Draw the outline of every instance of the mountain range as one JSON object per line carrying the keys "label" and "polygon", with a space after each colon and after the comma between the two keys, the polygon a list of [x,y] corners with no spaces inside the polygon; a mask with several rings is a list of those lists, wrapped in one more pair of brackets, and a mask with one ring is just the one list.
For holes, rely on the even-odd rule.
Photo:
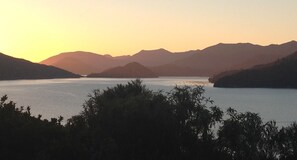
{"label": "mountain range", "polygon": [[278,45],[274,44],[266,46],[262,46],[249,43],[225,44],[221,43],[201,50],[195,50],[183,52],[171,52],[164,49],[150,50],[143,50],[131,56],[123,56],[113,57],[109,55],[101,55],[93,53],[80,51],[63,53],[49,58],[39,63],[43,64],[55,66],[77,74],[86,75],[93,73],[99,73],[108,69],[127,64],[132,62],[136,62],[147,67],[159,76],[209,76],[231,70],[247,69],[255,65],[270,63],[278,59],[285,57],[294,52],[297,51],[297,41],[292,41]]}
{"label": "mountain range", "polygon": [[297,50],[297,41],[291,41],[283,44],[263,46],[248,43],[226,44],[221,43],[201,50],[194,50],[183,52],[178,52],[174,53],[164,49],[150,50],[143,50],[131,56],[130,55],[113,57],[107,54],[101,55],[94,53],[81,51],[71,52],[65,52],[49,58],[43,61],[38,64],[4,55],[0,53],[0,80],[21,79],[34,79],[57,78],[72,78],[81,77],[76,74],[87,75],[94,77],[129,77],[133,78],[165,76],[213,76],[210,80],[215,81],[232,74],[233,75],[243,70],[256,66],[266,66],[262,64],[271,65],[273,61],[281,59],[289,55]]}
{"label": "mountain range", "polygon": [[211,76],[223,72],[233,70],[246,69],[256,65],[270,63],[280,58],[286,57],[297,50],[297,41],[292,41],[290,42],[279,45],[275,45],[263,46],[247,43],[229,44],[225,44],[221,43],[217,45],[209,47],[196,54],[192,56],[178,61],[174,63],[179,66],[183,66],[196,69],[199,69],[199,76]]}
{"label": "mountain range", "polygon": [[0,80],[7,80],[28,79],[42,79],[63,78],[76,78],[80,77],[79,75],[60,69],[56,67],[50,66],[34,63],[31,62],[23,59],[20,59],[5,55],[2,53],[0,53]]}
{"label": "mountain range", "polygon": [[113,57],[109,55],[101,55],[89,52],[80,51],[72,52],[65,52],[49,58],[39,63],[50,65],[57,67],[67,70],[71,72],[83,75],[88,75],[88,74],[101,72],[107,69],[115,67],[124,65],[132,62],[136,62],[146,66],[156,66],[173,62],[181,58],[184,58],[195,53],[191,51],[184,53],[179,53],[175,54],[168,51],[164,49],[158,49],[156,50],[143,50],[139,52],[132,56],[127,55],[123,56]]}
{"label": "mountain range", "polygon": [[213,78],[214,83],[214,87],[242,88],[297,88],[297,52],[293,53],[293,54],[281,59],[276,60],[276,61],[268,64],[255,66],[249,69],[238,71],[217,77]]}

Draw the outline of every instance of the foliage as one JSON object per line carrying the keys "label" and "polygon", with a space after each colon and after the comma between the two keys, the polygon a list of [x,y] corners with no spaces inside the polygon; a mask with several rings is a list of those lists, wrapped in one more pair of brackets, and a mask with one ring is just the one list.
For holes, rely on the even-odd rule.
{"label": "foliage", "polygon": [[262,120],[257,114],[248,112],[246,113],[238,113],[233,109],[230,108],[226,111],[230,118],[224,121],[222,126],[219,131],[219,141],[222,146],[222,150],[224,151],[234,159],[251,159],[255,160],[260,158],[259,148],[260,148],[263,129]]}
{"label": "foliage", "polygon": [[153,92],[145,87],[140,80],[136,80],[124,85],[120,84],[113,88],[109,88],[103,92],[98,90],[94,91],[94,93],[84,105],[84,111],[78,116],[76,116],[69,120],[67,126],[72,129],[81,131],[83,130],[77,128],[84,127],[84,133],[90,134],[90,144],[89,153],[92,158],[105,159],[172,159],[191,158],[197,154],[196,150],[198,146],[198,141],[209,141],[213,136],[210,129],[215,123],[221,119],[223,113],[216,107],[207,108],[209,100],[201,95],[204,91],[202,87],[191,88],[189,87],[176,87],[166,95],[161,91],[157,92]]}
{"label": "foliage", "polygon": [[294,123],[287,127],[280,130],[279,136],[280,140],[277,142],[279,142],[280,150],[280,158],[283,159],[289,160],[293,160],[297,158],[297,124],[295,121]]}
{"label": "foliage", "polygon": [[35,117],[31,116],[30,107],[25,108],[23,107],[17,108],[14,102],[10,101],[9,103],[7,100],[7,96],[3,96],[0,101],[0,153],[0,159],[59,159],[63,159],[60,155],[64,154],[62,148],[65,145],[62,143],[65,138],[65,128],[61,125],[62,117],[58,119],[52,117],[51,121],[45,120],[41,120],[41,116]]}

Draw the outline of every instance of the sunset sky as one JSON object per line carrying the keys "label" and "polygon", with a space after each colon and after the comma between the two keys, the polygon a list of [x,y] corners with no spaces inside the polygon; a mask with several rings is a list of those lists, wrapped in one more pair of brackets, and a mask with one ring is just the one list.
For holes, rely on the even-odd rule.
{"label": "sunset sky", "polygon": [[208,46],[222,42],[226,43],[249,42],[264,45],[274,43],[278,44],[297,39],[297,0],[0,0],[0,52],[16,57],[24,58],[32,61],[37,62],[62,52],[79,50],[95,52],[101,54],[110,54],[114,56],[126,54],[133,54],[143,49],[152,49],[163,48],[173,51],[182,51],[196,49],[202,49]]}

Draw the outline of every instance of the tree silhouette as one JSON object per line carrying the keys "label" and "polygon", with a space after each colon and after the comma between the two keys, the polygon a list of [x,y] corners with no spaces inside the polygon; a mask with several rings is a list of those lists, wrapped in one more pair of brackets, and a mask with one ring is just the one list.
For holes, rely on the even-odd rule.
{"label": "tree silhouette", "polygon": [[227,152],[227,154],[231,155],[232,159],[240,159],[244,160],[247,159],[251,159],[256,160],[260,158],[259,152],[258,150],[260,143],[262,131],[262,121],[258,114],[248,112],[244,113],[237,113],[237,111],[233,109],[229,108],[227,111],[229,118],[223,122],[223,126],[219,129],[219,140],[222,145],[223,151]]}

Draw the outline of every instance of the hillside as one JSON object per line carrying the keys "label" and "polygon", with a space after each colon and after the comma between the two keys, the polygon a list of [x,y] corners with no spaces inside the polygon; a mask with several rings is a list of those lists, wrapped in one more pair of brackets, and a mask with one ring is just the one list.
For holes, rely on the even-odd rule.
{"label": "hillside", "polygon": [[279,45],[274,45],[264,46],[256,45],[248,43],[228,44],[223,44],[221,43],[217,45],[209,47],[201,51],[197,54],[195,54],[187,58],[174,62],[173,65],[187,67],[195,69],[199,69],[199,74],[205,76],[212,76],[212,75],[231,70],[237,70],[246,69],[256,65],[270,63],[280,58],[286,57],[297,50],[297,41],[292,41],[290,42]]}
{"label": "hillside", "polygon": [[78,74],[83,75],[88,75],[88,74],[100,72],[109,68],[125,64],[125,61],[119,60],[117,60],[112,57],[108,55],[100,55],[95,53],[79,51],[75,51],[77,52],[66,52],[49,58],[39,63],[43,64],[50,65]]}
{"label": "hillside", "polygon": [[215,87],[219,87],[242,88],[297,88],[297,51],[291,55],[281,59],[269,64],[265,65],[256,66],[252,68],[240,71],[231,75],[227,75],[217,79],[214,84]]}
{"label": "hillside", "polygon": [[0,53],[0,80],[7,80],[28,79],[41,79],[62,78],[76,78],[80,77],[80,76],[61,69],[55,67],[38,64],[34,63],[21,59],[14,58]]}
{"label": "hillside", "polygon": [[100,73],[96,73],[88,75],[88,77],[100,77],[117,78],[154,78],[158,76],[149,69],[138,63],[134,62],[133,62],[123,66],[117,67],[106,70]]}

